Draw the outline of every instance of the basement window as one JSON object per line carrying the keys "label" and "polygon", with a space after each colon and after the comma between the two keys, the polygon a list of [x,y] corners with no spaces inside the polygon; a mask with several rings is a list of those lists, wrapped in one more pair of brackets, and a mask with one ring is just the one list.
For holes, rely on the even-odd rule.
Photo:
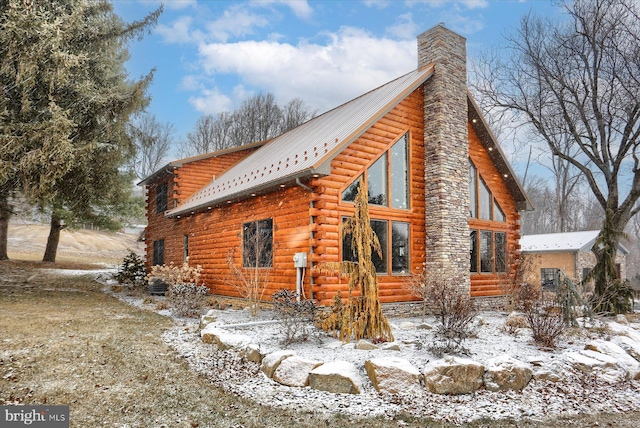
{"label": "basement window", "polygon": [[243,267],[248,268],[268,268],[273,266],[273,219],[264,219],[243,224]]}

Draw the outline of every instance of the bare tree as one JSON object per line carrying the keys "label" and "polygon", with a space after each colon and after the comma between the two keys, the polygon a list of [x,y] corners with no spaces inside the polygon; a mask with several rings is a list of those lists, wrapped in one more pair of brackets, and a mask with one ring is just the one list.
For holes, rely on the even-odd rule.
{"label": "bare tree", "polygon": [[[608,282],[615,277],[615,266],[609,266],[609,261],[614,259],[620,237],[625,226],[638,211],[636,202],[640,196],[640,161],[638,150],[640,142],[640,61],[640,7],[635,0],[568,0],[560,3],[569,19],[561,22],[530,15],[524,17],[517,32],[509,38],[505,56],[495,57],[489,68],[490,72],[477,82],[475,89],[497,106],[515,111],[523,125],[532,127],[545,142],[551,153],[570,164],[581,172],[605,214],[598,247],[594,249],[598,260],[596,267],[596,293],[603,293]],[[561,143],[569,139],[580,151],[569,153]]]}
{"label": "bare tree", "polygon": [[316,116],[316,111],[311,110],[304,102],[301,98],[294,98],[282,107],[282,111],[281,134],[295,128],[303,123]]}
{"label": "bare tree", "polygon": [[153,114],[143,113],[136,118],[136,120],[128,125],[128,133],[134,144],[136,153],[135,157],[130,164],[130,168],[139,180],[141,180],[153,173],[161,166],[169,151],[173,142],[173,135],[175,131],[174,125],[169,123],[160,123]]}
{"label": "bare tree", "polygon": [[182,157],[187,157],[222,150],[233,146],[230,136],[233,120],[232,114],[228,112],[222,112],[216,115],[206,115],[202,116],[197,120],[193,131],[188,133],[186,141],[182,143],[179,152]]}

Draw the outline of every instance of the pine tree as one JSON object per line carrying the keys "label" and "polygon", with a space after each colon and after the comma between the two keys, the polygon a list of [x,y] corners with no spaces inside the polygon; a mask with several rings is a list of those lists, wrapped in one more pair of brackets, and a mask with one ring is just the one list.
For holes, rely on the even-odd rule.
{"label": "pine tree", "polygon": [[[351,242],[356,261],[344,261],[337,263],[323,263],[317,268],[321,272],[330,273],[335,272],[350,276],[348,302],[338,310],[331,313],[328,319],[324,321],[323,326],[337,326],[340,330],[340,340],[358,340],[364,338],[385,342],[394,340],[391,329],[385,316],[383,315],[378,293],[378,284],[376,270],[372,260],[372,249],[381,252],[379,240],[371,228],[368,205],[368,192],[364,184],[364,180],[360,180],[357,194],[354,201],[355,210],[354,215],[343,224],[343,234],[351,236]],[[359,295],[355,296],[354,291],[360,291]]]}
{"label": "pine tree", "polygon": [[128,158],[134,154],[131,142],[124,131],[129,116],[144,107],[148,101],[146,94],[153,72],[136,81],[130,81],[123,65],[128,58],[127,43],[135,37],[139,38],[155,24],[162,8],[140,20],[127,25],[114,13],[111,3],[105,0],[86,0],[26,1],[0,1],[0,83],[5,95],[0,98],[0,178],[0,241],[0,258],[6,258],[6,230],[11,210],[9,199],[18,192],[43,210],[52,214],[50,238],[45,255],[45,261],[55,261],[55,250],[63,221],[80,221],[93,218],[102,218],[115,207],[113,203],[130,188],[132,182],[121,175],[120,170]]}

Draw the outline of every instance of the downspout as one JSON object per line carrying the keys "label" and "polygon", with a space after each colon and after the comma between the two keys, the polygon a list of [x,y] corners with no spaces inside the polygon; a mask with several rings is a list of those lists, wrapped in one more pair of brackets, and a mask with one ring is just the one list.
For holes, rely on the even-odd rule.
{"label": "downspout", "polygon": [[[312,226],[315,222],[313,216],[310,216],[310,229],[309,234],[310,232],[309,265],[311,270],[313,267],[313,257],[314,251],[313,244],[314,234]],[[307,186],[301,182],[299,178],[296,178],[295,183],[300,187],[308,191],[313,195],[314,191],[311,187]],[[314,277],[310,273],[309,277],[310,283],[310,294],[309,299],[312,300],[313,299],[313,295]],[[314,207],[315,208],[313,199],[310,197],[310,212],[313,212]],[[301,288],[303,289],[302,284],[301,283]]]}

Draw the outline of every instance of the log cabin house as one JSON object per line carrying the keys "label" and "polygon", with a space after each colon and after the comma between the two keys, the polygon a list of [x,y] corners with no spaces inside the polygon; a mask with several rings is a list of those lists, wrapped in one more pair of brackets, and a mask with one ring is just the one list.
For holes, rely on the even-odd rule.
{"label": "log cabin house", "polygon": [[[466,87],[466,39],[439,24],[418,37],[418,68],[386,84],[325,113],[274,139],[171,162],[141,182],[146,187],[148,225],[146,231],[147,264],[181,264],[188,257],[189,264],[203,266],[202,278],[213,294],[238,297],[238,290],[229,283],[228,255],[237,266],[257,266],[270,274],[264,300],[280,289],[295,290],[298,283],[303,298],[313,298],[321,305],[330,305],[339,289],[346,293],[348,280],[322,274],[310,269],[320,262],[337,261],[350,258],[349,240],[345,240],[340,226],[344,218],[353,214],[353,195],[360,179],[368,185],[371,224],[382,245],[382,256],[375,256],[381,303],[414,301],[405,284],[409,274],[440,267],[457,278],[472,297],[499,296],[502,292],[498,279],[519,257],[519,211],[531,209],[530,202]],[[259,251],[253,251],[251,242],[257,243]]]}

